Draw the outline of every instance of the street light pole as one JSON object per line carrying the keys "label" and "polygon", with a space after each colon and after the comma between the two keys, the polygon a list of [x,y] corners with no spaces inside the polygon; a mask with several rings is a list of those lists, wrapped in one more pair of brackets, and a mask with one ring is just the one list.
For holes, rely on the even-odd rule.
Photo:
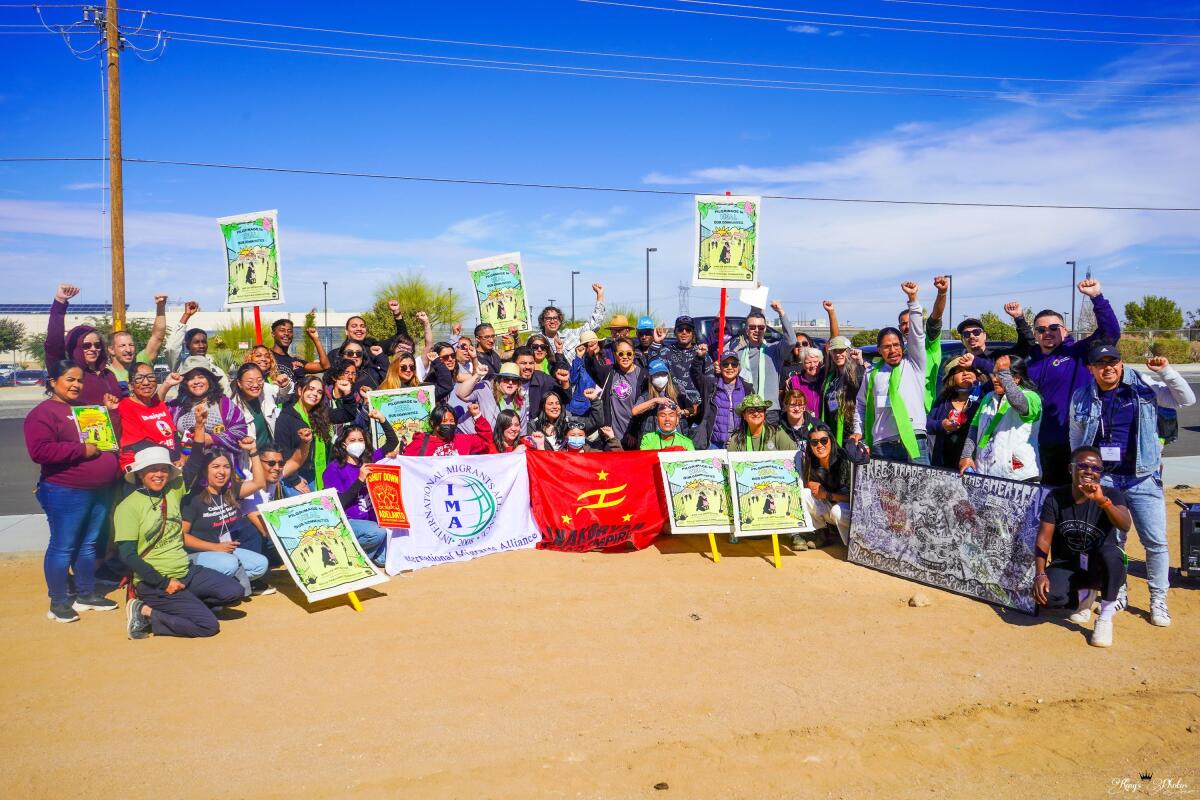
{"label": "street light pole", "polygon": [[657,248],[649,247],[646,250],[646,315],[650,316],[650,253],[657,252]]}
{"label": "street light pole", "polygon": [[581,274],[580,271],[573,271],[571,273],[571,319],[572,325],[575,321],[575,315],[576,311],[575,306],[575,276]]}
{"label": "street light pole", "polygon": [[1071,260],[1064,262],[1072,267],[1072,278],[1070,294],[1071,296],[1071,333],[1074,334],[1075,326],[1075,302],[1076,280],[1076,260]]}
{"label": "street light pole", "polygon": [[329,326],[328,315],[328,306],[327,291],[328,281],[322,281],[323,285],[324,303],[324,323],[326,338],[327,339],[326,346],[327,350],[332,348]]}
{"label": "street light pole", "polygon": [[[947,274],[948,290],[948,319],[950,326],[954,326],[953,303],[953,278],[952,274]],[[945,330],[945,326],[943,326],[943,330]]]}

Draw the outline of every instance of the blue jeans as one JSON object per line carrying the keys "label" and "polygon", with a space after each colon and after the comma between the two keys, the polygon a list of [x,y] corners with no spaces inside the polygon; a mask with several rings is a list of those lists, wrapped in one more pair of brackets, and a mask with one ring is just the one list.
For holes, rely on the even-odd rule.
{"label": "blue jeans", "polygon": [[920,455],[915,459],[910,458],[904,444],[899,440],[876,443],[871,449],[871,457],[885,460],[926,465],[931,465],[931,452],[928,437],[918,434],[917,441]]}
{"label": "blue jeans", "polygon": [[371,561],[378,565],[383,565],[386,555],[386,546],[388,535],[388,530],[380,526],[376,521],[370,520],[349,519],[350,526],[356,538]]}
{"label": "blue jeans", "polygon": [[250,582],[264,576],[270,564],[266,557],[253,551],[239,547],[231,553],[212,551],[202,551],[189,554],[190,560],[197,565],[213,570],[223,575],[236,578],[242,586],[243,596],[249,597],[252,590]]}
{"label": "blue jeans", "polygon": [[1135,478],[1116,475],[1105,475],[1102,480],[1103,485],[1117,488],[1124,493],[1139,538],[1146,552],[1147,581],[1150,588],[1165,590],[1169,587],[1169,557],[1166,533],[1166,512],[1160,471],[1134,484]]}
{"label": "blue jeans", "polygon": [[111,494],[108,487],[97,489],[74,489],[41,480],[36,489],[36,498],[46,513],[50,531],[49,542],[44,560],[44,574],[51,603],[65,603],[69,600],[68,585],[68,569],[73,573],[76,593],[80,595],[92,595],[95,590],[95,576],[99,546],[104,534]]}

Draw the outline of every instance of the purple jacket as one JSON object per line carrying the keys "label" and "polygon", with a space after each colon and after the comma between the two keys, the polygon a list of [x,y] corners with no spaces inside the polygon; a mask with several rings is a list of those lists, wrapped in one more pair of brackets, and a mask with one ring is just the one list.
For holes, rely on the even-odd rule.
{"label": "purple jacket", "polygon": [[56,300],[51,304],[44,351],[46,365],[69,358],[84,368],[83,388],[78,400],[78,405],[103,405],[105,393],[121,397],[122,391],[116,376],[106,369],[108,358],[107,350],[102,348],[94,369],[87,369],[81,346],[83,338],[89,333],[95,332],[95,328],[88,325],[80,325],[73,328],[69,333],[65,333],[65,320],[68,304]]}
{"label": "purple jacket", "polygon": [[40,403],[24,419],[24,433],[27,450],[31,460],[40,465],[40,479],[59,486],[80,489],[95,489],[105,487],[117,481],[121,475],[116,452],[102,452],[90,459],[85,457],[85,449],[69,405],[52,398]]}
{"label": "purple jacket", "polygon": [[1059,347],[1047,354],[1036,347],[1030,355],[1028,375],[1035,383],[1043,401],[1043,412],[1040,426],[1039,443],[1067,445],[1069,440],[1069,413],[1071,396],[1078,389],[1092,384],[1093,380],[1086,363],[1087,350],[1093,341],[1100,339],[1116,342],[1121,336],[1120,324],[1108,300],[1101,295],[1094,298],[1093,307],[1097,324],[1097,330],[1084,339],[1077,341],[1068,336]]}
{"label": "purple jacket", "polygon": [[[376,521],[376,516],[365,484],[359,481],[360,466],[348,462],[340,464],[334,459],[328,463],[323,474],[324,485],[326,489],[335,489],[339,494],[347,519]],[[384,456],[384,450],[375,450],[372,461],[378,460]],[[357,490],[350,497],[346,494],[357,485]]]}

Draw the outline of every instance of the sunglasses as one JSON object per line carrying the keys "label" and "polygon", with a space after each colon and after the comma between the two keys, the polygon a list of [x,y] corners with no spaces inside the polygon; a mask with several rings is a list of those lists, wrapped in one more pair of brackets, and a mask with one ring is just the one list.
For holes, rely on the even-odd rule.
{"label": "sunglasses", "polygon": [[282,466],[285,462],[281,459],[274,460],[260,459],[262,464],[269,467],[277,467]]}
{"label": "sunglasses", "polygon": [[99,343],[84,342],[80,345],[81,349],[85,351],[90,350],[102,350],[103,346]]}
{"label": "sunglasses", "polygon": [[1103,466],[1090,463],[1075,463],[1074,466],[1075,471],[1086,472],[1094,474],[1103,474]]}
{"label": "sunglasses", "polygon": [[756,415],[765,414],[765,409],[759,408],[748,408],[745,413],[750,414]]}
{"label": "sunglasses", "polygon": [[821,437],[814,437],[809,440],[810,445],[814,446],[826,446],[830,444],[830,438],[826,436]]}
{"label": "sunglasses", "polygon": [[983,335],[984,331],[980,328],[974,328],[970,329],[965,329],[961,332],[964,337],[973,338]]}
{"label": "sunglasses", "polygon": [[415,366],[410,364],[404,364],[397,367],[398,371],[415,371]]}
{"label": "sunglasses", "polygon": [[1042,334],[1053,331],[1065,330],[1065,326],[1057,323],[1046,326],[1038,326],[1034,329],[1037,334]]}
{"label": "sunglasses", "polygon": [[721,364],[721,368],[740,368],[740,362],[736,361],[726,361]]}
{"label": "sunglasses", "polygon": [[439,355],[438,358],[442,360],[454,360],[454,354],[452,351],[451,353]]}
{"label": "sunglasses", "polygon": [[633,352],[629,351],[618,351],[615,355],[619,358],[633,358]]}
{"label": "sunglasses", "polygon": [[764,325],[748,325],[746,330],[755,331],[764,331],[767,327]]}
{"label": "sunglasses", "polygon": [[344,351],[343,353],[344,357],[351,358],[360,357],[360,358],[364,355],[362,351]]}
{"label": "sunglasses", "polygon": [[530,348],[533,350],[549,350],[548,345],[538,343],[540,344],[535,344]]}

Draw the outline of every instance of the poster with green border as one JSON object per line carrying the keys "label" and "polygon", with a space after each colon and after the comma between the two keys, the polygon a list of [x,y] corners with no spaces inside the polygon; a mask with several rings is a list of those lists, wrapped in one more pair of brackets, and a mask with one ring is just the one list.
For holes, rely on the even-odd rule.
{"label": "poster with green border", "polygon": [[95,405],[88,406],[72,406],[71,410],[80,435],[80,441],[85,444],[92,444],[102,451],[116,451],[120,448],[111,419],[109,411],[105,406]]}
{"label": "poster with green border", "polygon": [[814,529],[809,513],[805,489],[795,466],[796,450],[757,452],[729,452],[729,459],[735,502],[734,527],[737,536],[755,536],[810,531]]}
{"label": "poster with green border", "polygon": [[217,222],[221,231],[225,254],[226,307],[282,304],[284,300],[282,287],[277,215],[275,210],[219,218]]}
{"label": "poster with green border", "polygon": [[695,247],[692,275],[692,286],[728,288],[754,288],[759,280],[759,252],[761,197],[751,196],[700,195],[695,197]]}
{"label": "poster with green border", "polygon": [[335,489],[327,489],[262,504],[258,507],[269,533],[289,572],[310,603],[342,595],[388,581],[388,576],[375,567],[363,551],[346,518]]}
{"label": "poster with green border", "polygon": [[498,332],[506,333],[515,326],[520,331],[531,330],[531,315],[528,305],[528,297],[524,282],[520,252],[514,252],[467,262],[475,295],[480,323],[490,325]]}
{"label": "poster with green border", "polygon": [[671,534],[683,534],[730,533],[733,525],[732,505],[726,450],[704,450],[691,452],[659,451],[659,457],[671,525]]}
{"label": "poster with green border", "polygon": [[[430,433],[429,417],[435,404],[435,396],[432,385],[391,389],[370,391],[366,395],[371,410],[379,410],[392,426],[399,440],[399,448],[401,452],[415,437],[417,433]],[[383,431],[378,421],[371,420],[373,448],[381,448],[384,444]]]}

